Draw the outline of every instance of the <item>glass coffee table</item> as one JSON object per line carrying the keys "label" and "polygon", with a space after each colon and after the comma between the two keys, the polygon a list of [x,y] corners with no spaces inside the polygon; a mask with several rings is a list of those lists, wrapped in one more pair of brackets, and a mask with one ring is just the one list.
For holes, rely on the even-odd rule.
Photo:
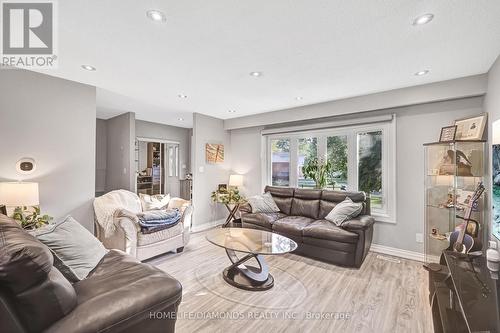
{"label": "glass coffee table", "polygon": [[[252,229],[242,228],[218,228],[211,231],[206,235],[206,239],[213,244],[224,248],[232,264],[223,271],[223,277],[225,281],[231,285],[244,290],[258,291],[267,290],[273,287],[274,283],[274,278],[269,272],[269,268],[264,259],[263,255],[279,255],[288,253],[294,251],[297,247],[297,243],[289,238],[270,232]],[[250,259],[254,259],[259,267],[252,266],[247,263]],[[242,258],[238,257],[237,253],[243,253]]]}

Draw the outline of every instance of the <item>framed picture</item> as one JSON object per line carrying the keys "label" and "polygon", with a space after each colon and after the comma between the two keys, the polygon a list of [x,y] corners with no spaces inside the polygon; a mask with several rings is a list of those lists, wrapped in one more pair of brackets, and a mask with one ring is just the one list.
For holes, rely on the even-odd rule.
{"label": "framed picture", "polygon": [[218,187],[218,192],[226,192],[228,188],[228,185],[226,184],[219,184]]}
{"label": "framed picture", "polygon": [[455,125],[451,126],[443,127],[441,130],[440,138],[439,142],[453,142],[455,139],[457,128],[457,127],[458,126]]}
{"label": "framed picture", "polygon": [[455,124],[457,127],[455,139],[458,140],[482,140],[487,120],[487,114],[485,113],[475,117],[469,118],[460,119],[455,121]]}
{"label": "framed picture", "polygon": [[206,162],[209,163],[223,163],[224,161],[224,145],[222,144],[208,144],[207,142],[206,147]]}

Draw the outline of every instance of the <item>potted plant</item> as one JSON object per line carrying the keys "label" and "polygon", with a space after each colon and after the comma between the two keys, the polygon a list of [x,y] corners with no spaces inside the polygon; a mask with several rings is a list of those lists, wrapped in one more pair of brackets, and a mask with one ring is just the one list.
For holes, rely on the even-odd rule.
{"label": "potted plant", "polygon": [[332,165],[330,161],[325,162],[315,157],[306,160],[302,168],[302,172],[305,178],[314,180],[316,184],[316,188],[320,189],[324,189],[327,184],[328,178],[332,171]]}
{"label": "potted plant", "polygon": [[31,213],[27,207],[18,207],[14,210],[12,218],[20,223],[21,227],[28,230],[36,229],[41,227],[50,223],[53,218],[48,215],[42,215],[39,206],[33,206]]}

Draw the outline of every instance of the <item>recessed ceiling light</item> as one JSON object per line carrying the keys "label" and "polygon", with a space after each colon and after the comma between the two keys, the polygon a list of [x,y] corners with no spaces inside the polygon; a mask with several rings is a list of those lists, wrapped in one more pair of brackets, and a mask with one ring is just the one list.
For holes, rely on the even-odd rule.
{"label": "recessed ceiling light", "polygon": [[92,71],[96,71],[96,68],[90,65],[82,65],[81,68],[85,69],[83,70]]}
{"label": "recessed ceiling light", "polygon": [[228,110],[229,113],[236,113],[236,110]]}
{"label": "recessed ceiling light", "polygon": [[184,121],[184,118],[180,117],[177,119],[180,121]]}
{"label": "recessed ceiling light", "polygon": [[421,76],[425,75],[429,73],[429,70],[421,70],[423,71],[419,71],[414,74],[416,76]]}
{"label": "recessed ceiling light", "polygon": [[148,10],[146,13],[147,17],[156,22],[164,22],[166,21],[166,17],[164,13],[158,10]]}
{"label": "recessed ceiling light", "polygon": [[189,96],[183,94],[179,94],[178,97],[184,99],[185,99]]}
{"label": "recessed ceiling light", "polygon": [[299,96],[294,99],[298,100],[303,100],[303,97]]}
{"label": "recessed ceiling light", "polygon": [[413,21],[413,25],[423,25],[428,23],[433,20],[434,16],[434,15],[429,13],[427,14],[426,14],[419,16]]}
{"label": "recessed ceiling light", "polygon": [[251,76],[258,77],[262,76],[264,74],[261,72],[254,71],[256,72],[251,72],[249,73]]}

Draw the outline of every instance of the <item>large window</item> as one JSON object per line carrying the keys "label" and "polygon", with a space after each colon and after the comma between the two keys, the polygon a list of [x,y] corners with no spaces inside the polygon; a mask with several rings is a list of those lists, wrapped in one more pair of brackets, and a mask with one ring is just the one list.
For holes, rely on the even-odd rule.
{"label": "large window", "polygon": [[298,183],[298,187],[309,188],[315,188],[316,184],[314,180],[306,178],[302,170],[305,164],[312,162],[313,160],[317,158],[317,138],[313,137],[314,138],[298,138],[298,154],[297,169]]}
{"label": "large window", "polygon": [[283,138],[281,139],[276,139],[270,140],[271,146],[271,165],[272,185],[277,186],[290,186],[290,139]]}
{"label": "large window", "polygon": [[382,131],[374,131],[372,132],[357,133],[358,159],[357,163],[358,169],[358,189],[370,194],[371,198],[371,205],[372,209],[383,209],[382,168],[382,140],[383,138]]}
{"label": "large window", "polygon": [[346,190],[348,185],[347,181],[348,173],[348,138],[346,134],[341,136],[328,136],[326,140],[327,140],[327,161],[330,161],[332,168],[331,174],[328,180],[328,184],[332,189],[341,190]]}
{"label": "large window", "polygon": [[352,191],[362,190],[370,195],[372,213],[378,216],[378,220],[393,222],[395,213],[395,197],[394,138],[395,132],[391,122],[379,124],[303,132],[291,132],[284,135],[276,134],[268,134],[267,139],[269,155],[267,184],[305,188],[315,188],[317,184],[307,173],[308,169],[314,168],[314,163],[330,165],[325,188],[330,189]]}

